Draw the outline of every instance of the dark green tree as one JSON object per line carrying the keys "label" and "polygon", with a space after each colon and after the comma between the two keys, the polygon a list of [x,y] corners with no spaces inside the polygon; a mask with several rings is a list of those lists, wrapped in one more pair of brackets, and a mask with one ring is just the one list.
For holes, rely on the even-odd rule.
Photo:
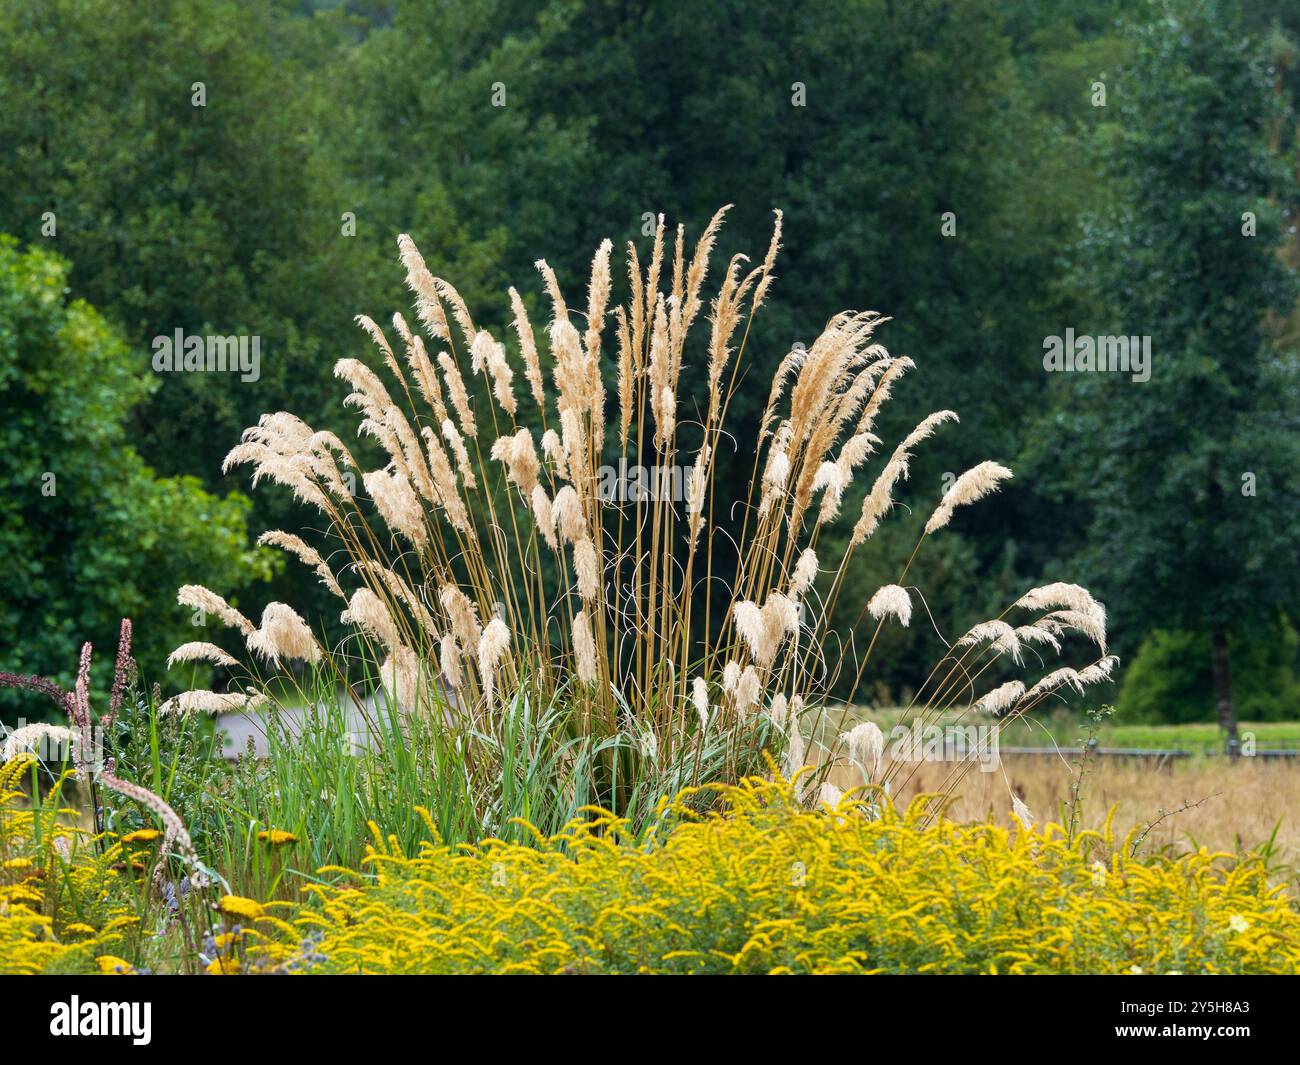
{"label": "dark green tree", "polygon": [[1235,3],[1210,0],[1166,0],[1134,31],[1136,52],[1111,94],[1119,118],[1104,129],[1107,178],[1116,184],[1120,201],[1113,215],[1094,219],[1082,249],[1090,291],[1100,313],[1077,332],[1151,337],[1151,379],[1143,384],[1121,374],[1059,374],[1053,450],[1058,466],[1069,470],[1069,497],[1084,512],[1087,545],[1081,563],[1134,641],[1153,627],[1206,632],[1215,707],[1229,742],[1237,740],[1229,641],[1275,623],[1279,608],[1293,604],[1300,585],[1293,555],[1300,461],[1296,361],[1270,343],[1270,322],[1292,310],[1296,290],[1278,255],[1282,203],[1294,199],[1295,186],[1270,149],[1282,104],[1255,41],[1244,31]]}
{"label": "dark green tree", "polygon": [[0,483],[0,551],[7,572],[0,588],[0,666],[7,671],[53,676],[69,684],[75,676],[80,646],[87,639],[97,646],[96,666],[111,672],[120,618],[134,619],[136,657],[153,676],[159,676],[168,650],[193,637],[186,613],[175,606],[175,588],[198,577],[217,586],[236,587],[269,575],[270,563],[260,552],[249,551],[246,527],[248,500],[234,493],[220,498],[205,491],[194,477],[159,478],[147,467],[131,442],[129,415],[156,383],[139,368],[139,356],[91,306],[68,297],[66,264],[45,250],[21,251],[13,238],[0,236]]}

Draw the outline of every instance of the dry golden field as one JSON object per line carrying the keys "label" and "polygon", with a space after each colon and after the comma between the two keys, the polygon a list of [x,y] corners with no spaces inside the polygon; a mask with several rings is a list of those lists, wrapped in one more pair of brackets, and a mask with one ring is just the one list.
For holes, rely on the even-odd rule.
{"label": "dry golden field", "polygon": [[[1290,760],[1240,760],[1233,764],[1222,758],[1201,758],[1157,765],[1151,762],[1125,758],[1097,758],[1091,763],[1083,783],[1083,823],[1085,828],[1099,828],[1113,804],[1119,806],[1114,828],[1122,836],[1131,828],[1155,822],[1143,847],[1149,851],[1168,846],[1181,851],[1198,845],[1231,852],[1239,847],[1250,849],[1268,840],[1277,826],[1278,859],[1294,866],[1300,862],[1300,765]],[[1068,802],[1076,769],[1064,758],[1031,755],[1003,755],[1001,767],[985,774],[976,769],[966,776],[950,814],[957,821],[973,821],[989,816],[1009,823],[1012,793],[1021,797],[1038,821],[1062,819],[1062,804]],[[951,767],[942,763],[919,763],[914,774],[908,767],[899,779],[911,778],[896,792],[901,803],[920,792],[939,790]]]}

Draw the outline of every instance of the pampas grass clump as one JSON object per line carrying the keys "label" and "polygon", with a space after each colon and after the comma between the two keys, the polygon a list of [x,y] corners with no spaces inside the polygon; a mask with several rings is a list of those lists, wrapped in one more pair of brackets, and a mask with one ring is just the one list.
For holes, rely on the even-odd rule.
{"label": "pampas grass clump", "polygon": [[[711,259],[726,208],[714,217],[689,253],[683,226],[669,237],[661,216],[645,266],[631,242],[626,249],[626,302],[611,309],[612,244],[605,240],[593,256],[585,300],[572,306],[549,264],[536,263],[549,312],[537,323],[517,290],[509,289],[510,344],[480,328],[454,286],[432,273],[409,236],[397,238],[414,304],[414,321],[395,313],[389,331],[360,316],[386,377],[354,357],[336,364],[361,436],[381,459],[368,469],[342,439],[284,412],[266,414],[228,455],[225,467],[250,466],[254,484],[270,479],[319,512],[329,532],[326,552],[278,530],[262,536],[315,571],[364,647],[380,692],[452,736],[487,803],[511,765],[503,723],[522,706],[566,707],[556,750],[587,744],[595,799],[622,813],[634,793],[649,801],[685,785],[762,771],[761,750],[801,765],[809,714],[826,722],[831,687],[843,674],[861,682],[872,649],[827,639],[838,605],[856,618],[908,625],[914,604],[906,572],[871,596],[844,586],[849,564],[892,510],[916,448],[957,417],[951,410],[932,413],[890,451],[874,431],[880,411],[913,361],[890,355],[875,336],[885,319],[870,311],[838,312],[811,346],[785,355],[768,386],[748,486],[738,493],[716,476],[718,453],[733,443],[727,420],[754,321],[774,281],[782,218],[757,266],[738,254],[717,271]],[[979,624],[953,643],[920,688],[910,712],[920,719],[960,705],[1003,718],[1024,713],[1056,691],[1105,678],[1105,612],[1082,587],[1054,583],[1028,592],[1000,618]],[[272,604],[257,627],[214,592],[187,585],[179,599],[232,627],[263,662],[318,661],[347,685],[356,677],[355,646],[324,648],[288,605]],[[1086,634],[1104,657],[1080,670],[1058,669],[1028,688],[1018,682],[980,691],[980,675],[1004,659],[1020,665],[1026,647],[1055,649],[1068,629]],[[1004,466],[985,461],[958,477],[926,523],[916,548],[1012,475]],[[632,500],[601,492],[602,471],[621,465],[681,471],[680,490]],[[869,778],[881,761],[875,736],[835,730],[815,755],[824,766],[847,758]],[[820,542],[854,497],[858,481],[845,550],[832,554]],[[172,701],[175,709],[214,710],[237,701],[193,692]],[[207,643],[178,649],[178,659],[221,661],[221,651]],[[683,394],[683,368],[698,358],[703,389]]]}

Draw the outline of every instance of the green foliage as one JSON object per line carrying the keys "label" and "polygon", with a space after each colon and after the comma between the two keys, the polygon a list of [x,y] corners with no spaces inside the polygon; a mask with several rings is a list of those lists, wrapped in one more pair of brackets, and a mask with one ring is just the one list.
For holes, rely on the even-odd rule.
{"label": "green foliage", "polygon": [[[110,671],[119,622],[124,615],[137,619],[137,656],[157,667],[170,647],[191,637],[187,617],[174,605],[175,588],[199,573],[233,588],[269,574],[270,560],[248,549],[245,526],[249,503],[240,495],[213,496],[192,477],[158,478],[133,448],[130,415],[152,386],[139,369],[142,360],[92,307],[67,297],[65,263],[45,250],[22,251],[11,237],[0,238],[0,445],[6,458],[0,469],[0,548],[8,569],[0,597],[0,641],[7,670],[51,675],[71,683],[82,641],[89,640],[102,650],[96,664]],[[29,697],[22,711],[34,719],[49,708]]]}
{"label": "green foliage", "polygon": [[[1183,723],[1209,720],[1213,713],[1208,636],[1203,632],[1157,629],[1147,636],[1125,673],[1119,700],[1123,721]],[[1253,629],[1248,637],[1235,638],[1231,644],[1234,692],[1243,721],[1275,721],[1295,718],[1300,707],[1300,638],[1291,622],[1284,617],[1271,626]]]}
{"label": "green foliage", "polygon": [[[1194,1],[1161,4],[1159,17],[1135,31],[1137,54],[1118,82],[1119,120],[1102,131],[1108,171],[1122,193],[1117,213],[1088,227],[1081,251],[1096,313],[1078,332],[1152,336],[1152,379],[1139,384],[1120,374],[1059,374],[1056,445],[1071,461],[1055,463],[1088,516],[1084,566],[1134,640],[1152,623],[1188,629],[1237,628],[1267,620],[1300,591],[1291,526],[1300,501],[1300,436],[1297,432],[1295,358],[1277,353],[1267,341],[1265,315],[1291,307],[1295,286],[1277,258],[1280,213],[1272,199],[1282,176],[1267,144],[1279,103],[1255,44],[1232,18],[1231,6]],[[1257,217],[1257,236],[1243,235],[1245,211]]]}

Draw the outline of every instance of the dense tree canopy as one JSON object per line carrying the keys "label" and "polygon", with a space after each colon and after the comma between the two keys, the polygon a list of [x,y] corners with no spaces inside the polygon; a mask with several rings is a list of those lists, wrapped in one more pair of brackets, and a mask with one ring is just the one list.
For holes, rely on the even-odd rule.
{"label": "dense tree canopy", "polygon": [[269,574],[269,563],[248,551],[247,500],[235,494],[219,497],[206,491],[196,477],[158,478],[137,452],[129,430],[129,411],[154,387],[116,331],[85,302],[68,298],[65,263],[45,251],[20,252],[11,237],[0,239],[0,478],[0,552],[6,560],[0,631],[6,670],[57,676],[68,683],[75,675],[81,642],[91,640],[100,650],[100,666],[110,669],[121,617],[148,618],[136,642],[143,660],[160,663],[168,648],[193,637],[188,614],[175,606],[175,588],[198,572],[237,583]]}
{"label": "dense tree canopy", "polygon": [[[580,285],[600,239],[645,243],[646,221],[661,212],[696,232],[720,204],[735,204],[719,252],[761,254],[776,207],[787,215],[781,275],[747,352],[756,380],[841,308],[873,308],[893,317],[881,340],[918,362],[881,431],[887,439],[935,408],[957,409],[964,424],[916,459],[906,512],[855,565],[850,584],[861,599],[894,574],[948,475],[986,457],[1009,463],[1020,474],[999,497],[961,517],[918,561],[917,583],[941,586],[945,629],[989,617],[1040,576],[1065,574],[1097,587],[1116,615],[1116,648],[1128,658],[1154,629],[1181,631],[1181,648],[1222,629],[1233,642],[1264,640],[1282,670],[1296,657],[1285,619],[1295,588],[1280,578],[1295,510],[1295,322],[1289,265],[1296,262],[1294,145],[1294,5],[1177,0],[1141,8],[1118,0],[1049,4],[992,0],[644,3],[612,0],[332,3],[172,0],[144,7],[101,0],[0,1],[0,230],[61,255],[72,294],[97,307],[120,383],[105,419],[164,477],[195,476],[236,530],[220,458],[261,412],[285,409],[339,429],[335,358],[364,348],[352,316],[406,309],[394,237],[409,231],[431,264],[461,288],[482,324],[503,336],[511,283],[542,314],[534,260],[545,255],[566,285]],[[1152,335],[1157,359],[1150,383],[1042,372],[1043,339],[1065,331]],[[151,339],[176,331],[261,337],[262,375],[160,374],[146,385]],[[1,620],[22,664],[53,670],[41,633],[83,631],[77,615],[27,625],[32,600],[6,596]],[[297,529],[304,517],[283,492],[259,490],[249,524]],[[237,589],[260,576],[229,554],[180,574]],[[319,591],[301,571],[285,571],[269,592],[319,613]],[[31,567],[59,557],[66,573],[52,604],[72,594],[73,553],[35,542],[21,544]],[[886,646],[885,689],[930,657],[925,647]],[[128,569],[112,570],[121,611],[138,600]],[[30,338],[0,371],[26,375]],[[735,413],[752,421],[762,398],[752,389]],[[152,479],[153,491],[195,491],[192,483]],[[1256,496],[1241,495],[1244,473],[1255,474]],[[1243,213],[1254,214],[1255,236],[1242,236]]]}

